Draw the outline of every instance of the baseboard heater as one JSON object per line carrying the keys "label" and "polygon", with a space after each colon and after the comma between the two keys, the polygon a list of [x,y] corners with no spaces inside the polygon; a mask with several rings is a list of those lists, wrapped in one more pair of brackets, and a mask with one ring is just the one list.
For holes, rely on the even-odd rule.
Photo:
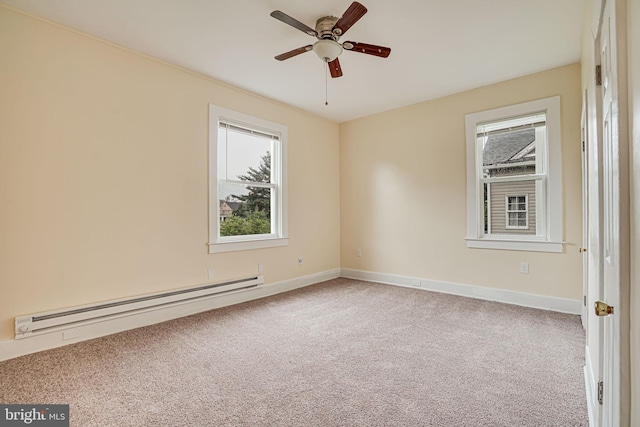
{"label": "baseboard heater", "polygon": [[260,275],[246,278],[157,293],[126,299],[116,300],[98,304],[68,308],[63,310],[51,311],[15,317],[15,339],[25,338],[41,332],[45,332],[107,319],[186,303],[223,293],[256,287],[264,283],[263,276]]}

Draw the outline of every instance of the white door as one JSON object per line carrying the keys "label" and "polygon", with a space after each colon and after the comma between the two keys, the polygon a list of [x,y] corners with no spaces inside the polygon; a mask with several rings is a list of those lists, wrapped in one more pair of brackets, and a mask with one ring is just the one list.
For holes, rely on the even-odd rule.
{"label": "white door", "polygon": [[[621,284],[628,267],[628,242],[629,230],[627,220],[628,205],[626,201],[628,197],[627,165],[628,157],[624,155],[626,139],[623,133],[626,107],[619,102],[620,82],[618,71],[618,49],[616,35],[617,24],[624,26],[624,22],[616,22],[616,3],[622,0],[607,0],[603,12],[600,30],[600,55],[602,78],[601,116],[602,142],[602,195],[601,200],[603,210],[602,239],[602,273],[604,289],[602,302],[612,308],[612,313],[606,316],[597,317],[595,321],[602,322],[603,339],[599,354],[602,365],[601,379],[603,384],[602,403],[602,426],[623,426],[629,424],[621,416],[621,381],[620,370],[621,366],[620,351],[622,345],[621,338]],[[591,315],[596,316],[595,310]]]}

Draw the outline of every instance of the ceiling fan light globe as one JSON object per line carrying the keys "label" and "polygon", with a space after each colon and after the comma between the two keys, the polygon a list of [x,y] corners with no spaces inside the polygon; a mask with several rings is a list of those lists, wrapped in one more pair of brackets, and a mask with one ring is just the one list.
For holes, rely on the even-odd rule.
{"label": "ceiling fan light globe", "polygon": [[340,44],[332,40],[318,40],[313,46],[313,50],[321,60],[328,62],[335,60],[342,52],[343,48]]}

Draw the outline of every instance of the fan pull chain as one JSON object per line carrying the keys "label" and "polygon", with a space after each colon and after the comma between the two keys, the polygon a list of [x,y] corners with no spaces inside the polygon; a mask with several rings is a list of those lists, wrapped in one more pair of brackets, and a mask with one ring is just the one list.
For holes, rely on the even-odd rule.
{"label": "fan pull chain", "polygon": [[328,72],[329,74],[328,62],[329,61],[325,60],[325,71],[326,69],[325,76],[325,106],[329,105],[328,104]]}

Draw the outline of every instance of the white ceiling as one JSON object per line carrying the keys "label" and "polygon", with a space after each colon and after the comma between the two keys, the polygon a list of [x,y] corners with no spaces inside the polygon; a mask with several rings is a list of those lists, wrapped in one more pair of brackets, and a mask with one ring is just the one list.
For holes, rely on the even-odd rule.
{"label": "white ceiling", "polygon": [[325,64],[311,51],[281,62],[274,60],[275,55],[313,43],[316,39],[269,16],[273,10],[280,10],[313,28],[317,19],[325,15],[341,16],[352,0],[327,0],[310,2],[287,0],[0,0],[10,6],[214,78],[232,85],[291,105],[337,122],[341,122],[494,83],[577,62],[580,58],[580,38],[583,0],[360,0],[369,12],[340,39],[387,46],[393,50],[387,59],[346,51],[339,57],[344,76],[328,82],[329,105],[325,106]]}

